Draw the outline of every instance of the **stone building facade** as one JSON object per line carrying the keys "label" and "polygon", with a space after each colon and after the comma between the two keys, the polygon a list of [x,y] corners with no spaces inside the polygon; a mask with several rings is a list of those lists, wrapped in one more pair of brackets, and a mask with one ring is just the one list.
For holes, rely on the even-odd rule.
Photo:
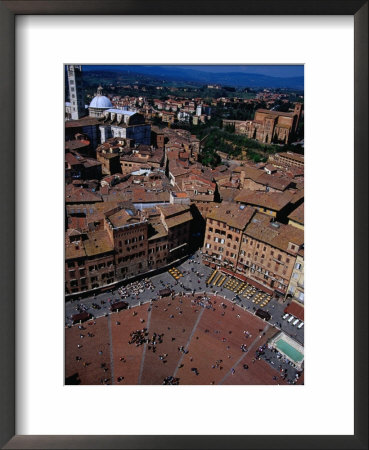
{"label": "stone building facade", "polygon": [[136,212],[129,209],[122,209],[106,216],[106,229],[114,246],[115,256],[115,274],[117,279],[133,276],[147,271],[147,255],[148,251],[147,230],[147,222],[139,216]]}
{"label": "stone building facade", "polygon": [[300,250],[297,255],[292,274],[288,288],[288,293],[293,299],[300,303],[304,304],[304,254],[303,250]]}
{"label": "stone building facade", "polygon": [[66,294],[71,294],[90,290],[105,284],[113,283],[115,278],[114,261],[114,249],[109,237],[105,231],[100,231],[88,233],[82,233],[75,230],[69,230],[66,237],[65,270],[65,290]]}
{"label": "stone building facade", "polygon": [[282,143],[286,144],[291,141],[296,132],[301,115],[302,109],[302,103],[296,103],[293,112],[283,112],[264,109],[258,109],[255,113],[254,120],[241,121],[235,120],[223,120],[223,125],[231,125],[235,127],[235,131],[237,134],[246,135],[249,139],[254,139],[260,142],[268,144],[273,143]]}
{"label": "stone building facade", "polygon": [[292,152],[282,152],[280,153],[276,153],[273,157],[272,161],[275,166],[284,168],[287,167],[291,167],[304,168],[304,155],[302,155]]}
{"label": "stone building facade", "polygon": [[82,232],[76,229],[68,229],[66,236],[65,275],[65,291],[67,295],[100,288],[162,267],[188,254],[192,216],[189,205],[166,205],[149,208],[143,211],[135,210],[133,206],[114,205],[101,209],[101,214],[93,213],[94,223],[102,217],[102,225],[97,227],[98,231]]}
{"label": "stone building facade", "polygon": [[111,108],[106,110],[100,118],[100,125],[99,127],[102,144],[111,138],[121,138],[134,140],[136,144],[150,145],[151,139],[151,125],[145,122],[144,116],[135,112]]}
{"label": "stone building facade", "polygon": [[231,270],[236,270],[243,230],[251,219],[255,211],[252,207],[245,207],[230,203],[223,203],[218,206],[214,206],[212,210],[207,217],[203,253],[204,264],[209,263],[212,267],[221,266]]}
{"label": "stone building facade", "polygon": [[280,296],[285,296],[295,264],[298,252],[303,248],[304,238],[303,230],[276,222],[269,216],[258,212],[250,206],[226,205],[222,204],[214,208],[207,218],[203,251],[203,260],[205,264],[227,270],[253,281]]}
{"label": "stone building facade", "polygon": [[240,257],[238,262],[237,271],[265,286],[274,290],[276,294],[284,296],[287,292],[287,288],[292,274],[298,251],[302,248],[303,244],[304,236],[302,231],[290,226],[271,221],[270,217],[260,213],[256,213],[253,219],[243,233],[240,251]]}

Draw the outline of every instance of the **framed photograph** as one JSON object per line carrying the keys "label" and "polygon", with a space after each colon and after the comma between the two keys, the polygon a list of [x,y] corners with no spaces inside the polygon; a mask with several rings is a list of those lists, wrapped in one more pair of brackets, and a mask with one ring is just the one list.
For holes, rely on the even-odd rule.
{"label": "framed photograph", "polygon": [[368,93],[368,4],[364,1],[318,2],[267,1],[173,5],[160,1],[153,5],[124,2],[2,1],[0,7],[1,94],[5,106],[1,111],[2,160],[2,271],[0,444],[5,448],[297,448],[367,448],[367,293]]}

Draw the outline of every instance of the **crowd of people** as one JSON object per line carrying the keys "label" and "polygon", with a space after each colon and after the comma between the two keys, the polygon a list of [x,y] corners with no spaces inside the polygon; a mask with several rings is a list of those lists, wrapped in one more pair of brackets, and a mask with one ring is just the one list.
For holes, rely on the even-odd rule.
{"label": "crowd of people", "polygon": [[164,379],[162,384],[165,385],[179,385],[179,378],[177,378],[172,376],[168,376],[165,378]]}
{"label": "crowd of people", "polygon": [[136,281],[128,284],[118,289],[118,293],[122,299],[128,298],[128,297],[132,296],[136,296],[136,298],[139,298],[139,295],[143,293],[149,289],[152,293],[155,289],[155,286],[150,278],[144,278],[146,279],[138,280]]}
{"label": "crowd of people", "polygon": [[137,347],[142,345],[147,344],[147,350],[152,350],[155,354],[157,344],[162,344],[163,340],[164,333],[159,334],[159,333],[154,332],[150,339],[147,328],[142,328],[144,329],[134,331],[130,333],[130,337],[129,344],[135,344]]}
{"label": "crowd of people", "polygon": [[200,306],[207,309],[214,309],[213,303],[208,296],[198,296],[191,300],[192,305]]}

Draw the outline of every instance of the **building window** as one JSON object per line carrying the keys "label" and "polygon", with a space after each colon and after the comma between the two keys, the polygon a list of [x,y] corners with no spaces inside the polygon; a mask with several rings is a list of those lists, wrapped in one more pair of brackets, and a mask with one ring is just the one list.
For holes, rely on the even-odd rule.
{"label": "building window", "polygon": [[298,271],[299,270],[301,269],[301,264],[297,263],[296,262],[295,267]]}

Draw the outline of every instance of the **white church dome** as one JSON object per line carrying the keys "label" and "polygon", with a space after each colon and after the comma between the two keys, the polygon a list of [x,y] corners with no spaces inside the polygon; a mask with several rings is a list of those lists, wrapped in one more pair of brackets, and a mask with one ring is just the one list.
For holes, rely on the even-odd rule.
{"label": "white church dome", "polygon": [[109,99],[106,96],[98,95],[94,97],[89,106],[91,108],[112,108],[113,106]]}

